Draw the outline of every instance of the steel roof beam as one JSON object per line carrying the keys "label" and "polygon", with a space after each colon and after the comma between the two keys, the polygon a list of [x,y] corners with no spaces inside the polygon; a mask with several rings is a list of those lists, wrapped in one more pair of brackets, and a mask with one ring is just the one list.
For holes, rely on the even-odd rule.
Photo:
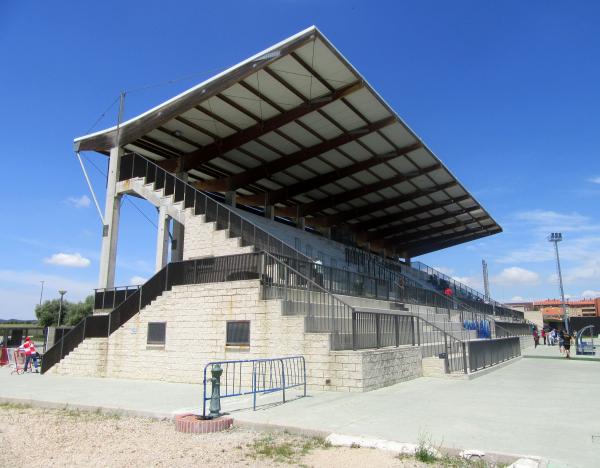
{"label": "steel roof beam", "polygon": [[[362,88],[363,82],[356,82],[310,101],[307,101],[292,109],[264,121],[260,121],[250,127],[240,130],[236,133],[193,151],[184,155],[180,159],[169,164],[182,164],[183,170],[191,170],[227,152],[239,147],[299,118],[323,107]],[[224,95],[218,93],[217,97],[244,114],[255,120],[255,116],[231,99]],[[168,170],[174,170],[176,166],[170,167],[162,166]],[[221,121],[220,123],[230,126],[227,122]],[[206,113],[204,108],[198,109]]]}
{"label": "steel roof beam", "polygon": [[471,234],[464,234],[461,236],[435,242],[425,242],[411,246],[407,246],[404,250],[412,257],[439,250],[475,240],[492,235],[496,234],[502,231],[502,229],[498,227],[495,229],[490,229],[482,232]]}
{"label": "steel roof beam", "polygon": [[[429,238],[423,239],[423,234],[400,237],[388,239],[383,243],[386,248],[396,247],[400,250],[408,250],[428,244],[448,241],[458,237],[462,237],[473,234],[478,234],[486,231],[493,230],[494,226],[492,225],[488,227],[469,228],[461,231],[445,234],[441,233],[437,233]],[[449,225],[444,229],[452,229],[457,227],[461,227],[464,225]]]}
{"label": "steel roof beam", "polygon": [[[404,155],[421,147],[422,145],[420,142],[389,153],[373,157],[366,160],[357,162],[348,166],[325,173],[312,178],[281,189],[246,197],[238,197],[238,203],[254,205],[273,204],[280,203],[293,197],[310,191],[343,178]],[[417,177],[423,173],[420,171],[416,171],[406,176],[413,177]],[[438,163],[437,168],[442,167]]]}
{"label": "steel roof beam", "polygon": [[[403,224],[395,225],[375,231],[363,233],[363,237],[368,241],[371,241],[379,239],[384,239],[396,233],[400,233],[430,225],[430,224],[450,219],[460,215],[467,214],[480,209],[480,207],[477,206],[453,212],[447,212],[443,214]],[[470,220],[464,221],[456,221],[455,223],[437,228],[431,228],[443,230],[455,227],[459,227],[487,219],[488,217],[484,215],[480,217],[474,217]],[[423,233],[419,231],[417,234],[422,237]]]}
{"label": "steel roof beam", "polygon": [[248,170],[243,173],[234,175],[230,177],[213,181],[204,182],[198,185],[199,189],[210,191],[232,191],[250,184],[256,181],[287,169],[335,148],[355,140],[395,122],[395,117],[388,117],[363,127],[354,130],[347,133],[288,155],[284,157],[271,161],[261,166]]}
{"label": "steel roof beam", "polygon": [[[464,196],[453,198],[439,202],[435,202],[409,209],[399,212],[378,217],[362,222],[353,224],[362,230],[367,231],[388,224],[402,221],[406,218],[426,213],[432,210],[442,208],[468,200],[472,198],[469,194]],[[481,208],[477,205],[478,208]]]}
{"label": "steel roof beam", "polygon": [[411,201],[417,198],[450,188],[459,184],[455,181],[447,183],[428,189],[420,189],[392,198],[369,204],[363,207],[355,208],[332,215],[317,217],[312,217],[311,222],[315,225],[326,227],[342,224],[341,223],[387,208]]}
{"label": "steel roof beam", "polygon": [[[296,216],[292,213],[298,211],[298,216],[312,215],[321,211],[349,201],[354,199],[411,179],[413,175],[400,174],[393,177],[386,179],[364,186],[341,193],[336,195],[332,195],[320,200],[309,203],[278,209],[278,213],[284,216]],[[422,175],[438,169],[437,164],[421,170]]]}

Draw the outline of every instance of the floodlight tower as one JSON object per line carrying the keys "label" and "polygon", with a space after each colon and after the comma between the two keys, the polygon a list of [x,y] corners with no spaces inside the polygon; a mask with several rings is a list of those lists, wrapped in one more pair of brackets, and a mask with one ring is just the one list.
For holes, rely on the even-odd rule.
{"label": "floodlight tower", "polygon": [[548,241],[554,244],[555,250],[556,261],[560,292],[561,296],[561,300],[563,315],[565,326],[567,333],[570,333],[569,325],[564,293],[561,269],[559,255],[558,242],[562,242],[562,233],[549,233]]}
{"label": "floodlight tower", "polygon": [[491,299],[489,285],[488,271],[488,267],[487,263],[485,259],[482,259],[483,278],[484,284],[484,294],[486,303],[491,303],[492,305],[493,311],[493,315],[495,315],[495,303]]}

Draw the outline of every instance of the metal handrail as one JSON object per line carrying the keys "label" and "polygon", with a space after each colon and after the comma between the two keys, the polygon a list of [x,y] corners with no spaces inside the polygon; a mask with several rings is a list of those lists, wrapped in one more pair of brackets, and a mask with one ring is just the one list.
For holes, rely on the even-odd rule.
{"label": "metal handrail", "polygon": [[423,273],[432,274],[450,283],[454,284],[457,289],[464,291],[484,301],[486,301],[490,304],[501,309],[505,309],[512,312],[519,312],[491,298],[488,298],[480,292],[470,287],[427,265],[419,261],[411,262],[411,268]]}
{"label": "metal handrail", "polygon": [[[174,174],[162,168],[157,164],[139,153],[134,152],[130,152],[121,157],[121,162],[119,168],[119,180],[128,180],[126,179],[121,179],[121,165],[125,157],[131,156],[139,158],[147,164],[151,165],[156,171],[161,171],[170,176],[184,185],[182,200],[184,207],[194,209],[198,196],[204,197],[204,203],[206,208],[208,201],[215,203],[218,209],[225,210],[229,217],[227,229],[231,229],[231,215],[236,216],[253,227],[255,231],[254,237],[256,240],[256,231],[266,237],[267,241],[267,246],[271,245],[270,239],[274,240],[273,245],[280,244],[284,246],[298,258],[302,258],[312,262],[312,259],[295,248],[286,242],[273,236],[262,228],[239,212],[233,210],[227,205],[216,200],[205,193]],[[136,178],[136,173],[135,160],[134,158],[131,168],[131,178]],[[193,201],[186,201],[191,189],[193,196]],[[148,178],[149,173],[146,171],[144,175],[139,177]],[[243,230],[240,224],[240,237],[243,237]],[[173,195],[176,195],[176,188],[173,186]]]}

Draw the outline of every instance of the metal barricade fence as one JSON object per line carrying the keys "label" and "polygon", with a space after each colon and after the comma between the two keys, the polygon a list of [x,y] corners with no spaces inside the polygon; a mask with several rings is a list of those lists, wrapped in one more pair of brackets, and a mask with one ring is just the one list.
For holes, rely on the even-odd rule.
{"label": "metal barricade fence", "polygon": [[480,340],[467,342],[468,350],[469,371],[474,372],[478,370],[498,364],[521,355],[520,341],[518,337],[510,337],[508,338],[500,338],[485,340]]}
{"label": "metal barricade fence", "polygon": [[211,381],[209,374],[216,365],[220,366],[222,370],[220,381],[220,398],[225,398],[248,395],[253,395],[253,409],[256,410],[257,394],[267,394],[282,391],[282,402],[286,403],[286,391],[293,388],[302,387],[304,396],[306,396],[306,364],[303,356],[293,356],[288,357],[245,360],[213,361],[205,365],[203,373],[203,404],[202,415],[206,418],[206,404],[212,397],[207,391],[207,386]]}

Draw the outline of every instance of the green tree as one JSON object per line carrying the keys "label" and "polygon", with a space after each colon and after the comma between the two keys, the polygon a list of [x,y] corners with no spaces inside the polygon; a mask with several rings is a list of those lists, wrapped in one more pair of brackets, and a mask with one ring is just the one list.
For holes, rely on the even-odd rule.
{"label": "green tree", "polygon": [[[46,300],[44,303],[35,307],[35,314],[38,320],[39,325],[44,327],[49,326],[56,326],[58,322],[59,311],[60,307],[60,299]],[[63,301],[61,316],[61,324],[65,324],[65,319],[69,311],[71,304],[67,301]]]}
{"label": "green tree", "polygon": [[76,303],[77,304],[70,303],[68,312],[65,321],[66,325],[75,325],[85,317],[92,314],[94,306],[94,296],[89,294],[84,301]]}

